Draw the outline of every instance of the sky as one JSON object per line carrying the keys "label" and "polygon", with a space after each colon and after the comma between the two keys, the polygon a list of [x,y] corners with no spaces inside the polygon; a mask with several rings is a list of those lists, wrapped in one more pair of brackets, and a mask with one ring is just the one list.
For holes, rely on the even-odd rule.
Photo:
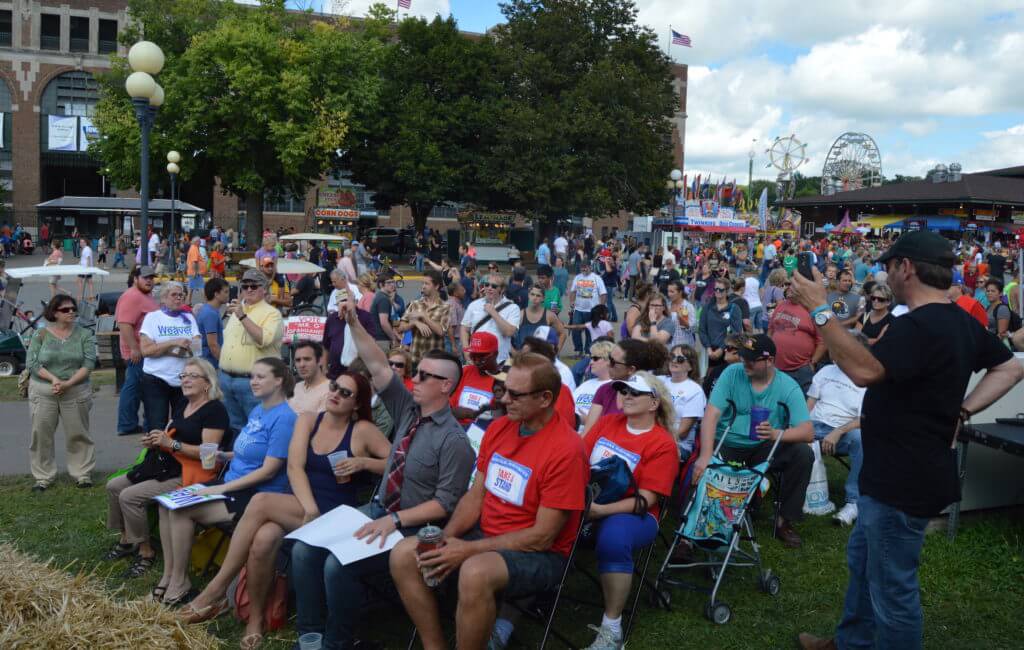
{"label": "sky", "polygon": [[[793,135],[806,146],[806,162],[798,170],[809,176],[819,176],[831,145],[845,131],[870,134],[880,150],[882,173],[921,176],[937,164],[959,162],[966,172],[1024,164],[1024,0],[898,0],[833,0],[821,4],[797,0],[637,0],[638,20],[658,34],[662,46],[676,62],[689,65],[684,172],[746,181],[750,151],[754,151],[754,178],[775,178],[765,151],[775,138]],[[497,0],[412,0],[411,16],[454,15],[463,30],[482,32],[503,21]],[[330,13],[336,1],[346,15],[363,15],[372,0],[322,0],[322,10]],[[669,46],[669,26],[691,38],[693,47]],[[321,0],[305,0],[317,10]]]}

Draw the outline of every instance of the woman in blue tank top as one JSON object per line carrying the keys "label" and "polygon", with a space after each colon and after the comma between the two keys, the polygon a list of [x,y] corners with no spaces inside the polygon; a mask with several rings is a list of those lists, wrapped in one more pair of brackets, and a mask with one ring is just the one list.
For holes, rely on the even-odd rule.
{"label": "woman in blue tank top", "polygon": [[[297,420],[289,448],[287,471],[292,494],[259,493],[252,498],[231,539],[227,555],[219,571],[204,590],[182,611],[181,618],[188,624],[209,620],[229,609],[226,594],[228,586],[243,566],[247,566],[250,602],[250,615],[243,640],[254,646],[262,636],[262,617],[277,550],[285,535],[340,504],[356,506],[356,486],[351,479],[363,470],[382,475],[391,445],[373,422],[370,404],[372,390],[368,380],[358,374],[346,372],[330,383],[325,411],[315,415],[302,414]],[[344,461],[335,456],[333,466],[328,457],[339,452],[346,452]]]}

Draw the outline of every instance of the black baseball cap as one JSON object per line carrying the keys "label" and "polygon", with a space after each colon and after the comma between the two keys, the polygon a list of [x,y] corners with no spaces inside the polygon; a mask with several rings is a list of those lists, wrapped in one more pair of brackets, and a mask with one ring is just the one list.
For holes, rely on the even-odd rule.
{"label": "black baseball cap", "polygon": [[755,361],[776,356],[776,347],[772,339],[766,334],[756,334],[745,338],[743,342],[737,347],[737,353],[743,359],[749,361]]}
{"label": "black baseball cap", "polygon": [[927,230],[921,230],[904,233],[876,261],[884,265],[888,260],[898,258],[906,258],[916,261],[934,264],[950,269],[956,261],[949,241],[937,233]]}

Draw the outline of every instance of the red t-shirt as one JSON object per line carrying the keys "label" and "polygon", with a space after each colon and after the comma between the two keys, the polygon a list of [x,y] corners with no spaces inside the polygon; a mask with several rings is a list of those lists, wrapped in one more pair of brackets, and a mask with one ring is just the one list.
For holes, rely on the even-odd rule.
{"label": "red t-shirt", "polygon": [[[665,429],[657,424],[647,432],[634,435],[627,430],[627,417],[624,413],[600,418],[583,439],[591,467],[612,454],[622,458],[631,468],[638,487],[666,497],[671,495],[675,479],[679,472],[679,451],[673,436]],[[660,513],[659,503],[649,503],[649,512],[657,519]],[[632,495],[631,489],[626,496]]]}
{"label": "red t-shirt", "polygon": [[966,311],[986,328],[988,327],[988,314],[984,307],[979,301],[972,297],[963,295],[956,300],[956,304]]}
{"label": "red t-shirt", "polygon": [[567,556],[575,538],[585,504],[584,492],[589,473],[582,440],[571,427],[566,424],[556,412],[543,428],[530,436],[523,436],[519,434],[520,423],[503,416],[489,426],[483,438],[477,461],[477,470],[485,481],[485,492],[481,510],[480,527],[486,536],[496,536],[529,528],[534,525],[539,506],[572,512],[549,550]]}
{"label": "red t-shirt", "polygon": [[572,393],[565,384],[561,384],[561,388],[554,407],[557,412],[570,429],[575,429],[576,416],[575,415],[575,402]]}
{"label": "red t-shirt", "polygon": [[[146,314],[158,309],[158,304],[150,294],[144,294],[133,286],[120,296],[116,304],[115,313],[115,322],[133,324],[134,330],[133,338],[137,346],[139,342],[139,329]],[[127,361],[130,355],[130,350],[123,335],[122,335],[119,339],[119,345],[122,358]]]}
{"label": "red t-shirt", "polygon": [[768,333],[777,347],[775,367],[784,371],[793,371],[810,363],[815,349],[821,341],[821,335],[805,308],[787,299],[779,303],[769,322]]}
{"label": "red t-shirt", "polygon": [[[462,378],[457,388],[450,397],[450,408],[463,407],[477,410],[492,401],[493,393],[494,378],[480,371],[475,365],[468,365],[463,368]],[[473,418],[459,420],[464,425],[471,423]]]}

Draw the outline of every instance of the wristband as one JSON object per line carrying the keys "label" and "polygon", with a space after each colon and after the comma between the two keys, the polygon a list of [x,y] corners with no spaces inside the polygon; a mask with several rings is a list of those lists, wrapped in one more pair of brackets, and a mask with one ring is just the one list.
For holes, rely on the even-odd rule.
{"label": "wristband", "polygon": [[398,512],[391,512],[390,515],[394,525],[395,525],[396,530],[400,530],[402,527],[402,523],[399,516]]}
{"label": "wristband", "polygon": [[240,322],[247,318],[247,314],[243,312],[238,318],[238,319]]}
{"label": "wristband", "polygon": [[831,308],[827,304],[823,304],[811,310],[810,315],[812,321],[816,315],[821,312],[829,310]]}

